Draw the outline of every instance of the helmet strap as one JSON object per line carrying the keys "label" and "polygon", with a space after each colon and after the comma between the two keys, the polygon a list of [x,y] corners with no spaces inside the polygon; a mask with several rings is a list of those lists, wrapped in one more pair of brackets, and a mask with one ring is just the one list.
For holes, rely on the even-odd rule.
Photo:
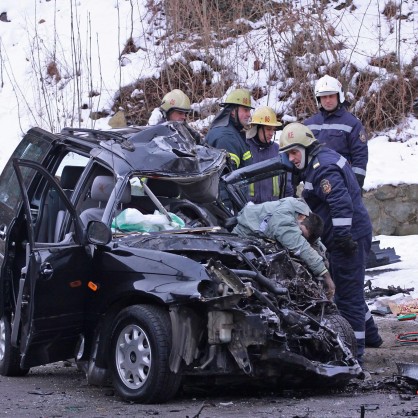
{"label": "helmet strap", "polygon": [[241,131],[244,127],[239,120],[238,113],[238,106],[234,105],[232,108],[230,115],[230,119],[234,127],[239,131]]}
{"label": "helmet strap", "polygon": [[265,142],[261,141],[258,132],[258,130],[262,130],[263,132],[264,137],[266,140],[265,128],[264,130],[264,125],[258,125],[256,139],[257,141],[259,146],[263,148],[266,148],[272,145],[272,141]]}

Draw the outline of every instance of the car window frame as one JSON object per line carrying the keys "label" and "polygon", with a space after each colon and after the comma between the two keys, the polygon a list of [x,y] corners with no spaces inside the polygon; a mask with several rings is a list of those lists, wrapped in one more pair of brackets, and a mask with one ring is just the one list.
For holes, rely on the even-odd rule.
{"label": "car window frame", "polygon": [[55,177],[51,174],[41,165],[29,160],[14,158],[12,162],[18,178],[20,189],[22,195],[25,213],[27,218],[28,238],[31,249],[59,246],[63,245],[62,243],[40,242],[36,242],[34,234],[34,227],[31,222],[32,214],[31,215],[30,201],[22,173],[21,167],[28,167],[34,170],[42,176],[48,183],[48,184],[56,189],[60,198],[64,203],[68,212],[75,223],[75,243],[81,244],[83,240],[83,227],[78,215],[74,206],[68,197],[64,192]]}

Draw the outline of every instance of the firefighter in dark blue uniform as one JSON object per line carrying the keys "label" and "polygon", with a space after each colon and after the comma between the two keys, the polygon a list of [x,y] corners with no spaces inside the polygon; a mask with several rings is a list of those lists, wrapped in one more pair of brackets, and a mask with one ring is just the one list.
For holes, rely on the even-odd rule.
{"label": "firefighter in dark blue uniform", "polygon": [[[278,158],[284,162],[288,162],[286,154],[279,154],[279,144],[273,140],[274,135],[276,131],[282,124],[277,121],[277,117],[275,112],[270,106],[263,106],[256,109],[251,119],[251,128],[246,132],[247,142],[250,148],[253,163],[257,163],[272,158]],[[279,175],[250,184],[249,191],[250,200],[255,203],[263,203],[269,201],[274,201],[284,197],[294,196],[290,175],[288,179],[287,173]]]}
{"label": "firefighter in dark blue uniform", "polygon": [[[223,174],[229,171],[252,164],[252,157],[249,145],[246,142],[244,128],[248,126],[251,116],[251,95],[249,91],[245,89],[236,89],[229,93],[222,104],[223,110],[217,114],[210,127],[205,139],[207,144],[216,148],[226,150],[229,155],[229,165]],[[224,186],[221,183],[219,191],[219,198],[227,208],[233,211],[233,205]],[[248,200],[248,188],[242,188],[242,192]]]}
{"label": "firefighter in dark blue uniform", "polygon": [[237,89],[229,93],[225,100],[221,105],[223,109],[214,119],[206,136],[206,143],[211,146],[221,149],[225,149],[229,154],[234,169],[250,165],[252,162],[251,150],[246,142],[244,129],[249,123],[251,116],[251,96],[249,91],[244,89]]}
{"label": "firefighter in dark blue uniform", "polygon": [[326,75],[319,79],[315,86],[315,97],[319,110],[319,112],[304,121],[304,124],[309,127],[317,140],[345,157],[350,164],[360,186],[362,188],[366,174],[366,170],[368,159],[367,135],[361,121],[346,109],[347,103],[345,100],[341,84],[336,78]]}
{"label": "firefighter in dark blue uniform", "polygon": [[315,138],[311,130],[302,124],[298,123],[291,123],[284,128],[280,140],[281,151],[287,153],[290,161],[299,170],[301,179],[304,183],[304,188],[302,196],[313,212],[317,213],[324,220],[324,232],[321,239],[330,253],[330,262],[331,274],[336,287],[335,302],[342,316],[346,318],[353,328],[357,342],[357,354],[360,365],[362,364],[366,337],[371,345],[379,346],[382,342],[376,325],[372,317],[368,315],[369,311],[364,296],[364,287],[365,267],[372,240],[372,227],[370,219],[361,197],[361,191],[353,171],[345,158],[336,152],[320,144]]}

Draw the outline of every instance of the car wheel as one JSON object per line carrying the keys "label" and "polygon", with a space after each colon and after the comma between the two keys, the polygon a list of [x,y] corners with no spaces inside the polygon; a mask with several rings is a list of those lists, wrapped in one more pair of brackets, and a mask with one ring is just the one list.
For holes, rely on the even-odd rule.
{"label": "car wheel", "polygon": [[111,346],[111,363],[113,385],[120,396],[126,400],[143,403],[151,403],[164,402],[175,396],[181,381],[181,375],[170,372],[169,359],[171,348],[171,325],[169,316],[167,311],[159,307],[147,305],[136,305],[124,309],[116,317],[112,331]]}
{"label": "car wheel", "polygon": [[18,349],[11,346],[11,325],[9,319],[4,315],[0,320],[0,374],[4,376],[22,376],[26,375],[29,371],[29,369],[22,369],[20,366],[20,355]]}
{"label": "car wheel", "polygon": [[355,335],[353,330],[350,324],[345,318],[340,315],[334,314],[325,316],[325,324],[335,331],[339,333],[341,338],[350,350],[354,357],[358,356],[357,355],[357,343]]}

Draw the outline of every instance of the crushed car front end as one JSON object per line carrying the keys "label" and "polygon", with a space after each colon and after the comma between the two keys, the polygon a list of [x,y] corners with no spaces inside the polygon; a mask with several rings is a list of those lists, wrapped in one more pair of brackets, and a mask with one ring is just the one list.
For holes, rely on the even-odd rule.
{"label": "crushed car front end", "polygon": [[[118,248],[126,245],[129,249],[153,250],[167,266],[162,254],[176,256],[185,262],[183,272],[177,272],[175,280],[154,287],[156,292],[164,288],[165,298],[171,318],[172,346],[170,357],[170,369],[185,376],[210,376],[260,379],[273,378],[278,382],[285,382],[286,386],[322,384],[327,385],[343,384],[362,372],[349,347],[350,338],[331,327],[325,318],[336,314],[335,305],[326,299],[320,286],[303,266],[289,256],[288,252],[272,243],[243,239],[234,234],[195,231],[139,235],[122,238]],[[154,292],[150,287],[147,292]],[[194,273],[196,280],[191,279]]]}

